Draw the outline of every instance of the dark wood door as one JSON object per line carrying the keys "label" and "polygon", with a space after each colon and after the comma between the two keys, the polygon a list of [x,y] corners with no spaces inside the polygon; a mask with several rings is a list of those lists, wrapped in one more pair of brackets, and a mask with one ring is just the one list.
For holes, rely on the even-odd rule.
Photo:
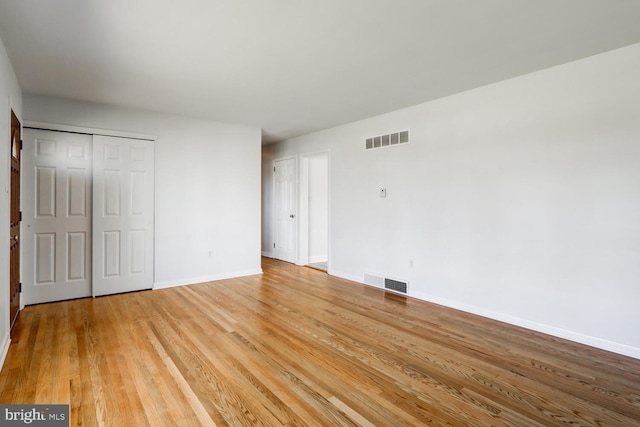
{"label": "dark wood door", "polygon": [[13,327],[19,311],[20,303],[20,223],[21,219],[20,206],[20,161],[21,139],[21,125],[13,110],[11,113],[11,141],[10,145],[11,155],[11,173],[10,212],[10,317],[11,327]]}

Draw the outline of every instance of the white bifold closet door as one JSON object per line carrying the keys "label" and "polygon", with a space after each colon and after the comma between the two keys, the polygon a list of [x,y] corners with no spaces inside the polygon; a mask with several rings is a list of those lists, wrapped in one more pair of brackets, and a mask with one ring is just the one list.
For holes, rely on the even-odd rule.
{"label": "white bifold closet door", "polygon": [[22,299],[26,305],[153,288],[153,265],[154,147],[152,141],[33,129],[25,128],[22,173],[22,206],[23,210],[22,237]]}
{"label": "white bifold closet door", "polygon": [[22,281],[22,299],[25,305],[91,296],[91,256],[92,242],[91,238],[92,178],[92,136],[88,135],[29,129],[25,128],[23,133],[22,180]]}
{"label": "white bifold closet door", "polygon": [[153,141],[128,139],[95,135],[93,141],[93,295],[97,296],[152,288],[153,282],[154,158]]}

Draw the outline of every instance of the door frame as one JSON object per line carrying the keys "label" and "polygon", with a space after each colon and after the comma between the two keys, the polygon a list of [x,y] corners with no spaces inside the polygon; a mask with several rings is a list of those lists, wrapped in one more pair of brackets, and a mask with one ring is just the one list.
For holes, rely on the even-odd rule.
{"label": "door frame", "polygon": [[92,135],[110,136],[145,140],[156,141],[158,137],[155,135],[108,129],[69,125],[25,120],[23,124],[23,128],[27,128],[44,130],[76,133]]}
{"label": "door frame", "polygon": [[315,152],[304,153],[299,155],[299,173],[300,177],[299,194],[298,200],[299,208],[299,222],[298,265],[305,265],[309,264],[309,253],[308,249],[309,243],[309,222],[310,213],[308,200],[310,195],[309,176],[309,164],[310,158],[318,156],[325,156],[327,160],[327,269],[329,269],[330,263],[331,216],[330,214],[331,210],[330,206],[331,202],[330,193],[330,151],[317,151]]}
{"label": "door frame", "polygon": [[[11,259],[11,243],[9,249],[9,326],[9,330],[13,332],[13,327],[16,322],[20,312],[24,306],[21,296],[21,269],[22,247],[21,243],[22,237],[21,225],[22,217],[21,209],[22,187],[21,182],[22,138],[23,126],[14,110],[10,98],[9,113],[9,173],[9,180],[8,185],[9,189],[9,234],[10,240],[12,235],[13,215],[14,203],[17,203],[17,209],[19,213],[19,218],[17,222],[17,234],[14,236],[17,241],[17,261],[15,266]],[[14,158],[12,153],[14,134],[14,126],[16,123],[18,128],[17,157],[19,175],[17,184],[18,188],[17,201],[13,191],[13,176],[12,167]],[[11,292],[16,278],[17,275],[17,283],[18,289],[16,290],[17,306],[15,313],[12,317],[13,304]]]}

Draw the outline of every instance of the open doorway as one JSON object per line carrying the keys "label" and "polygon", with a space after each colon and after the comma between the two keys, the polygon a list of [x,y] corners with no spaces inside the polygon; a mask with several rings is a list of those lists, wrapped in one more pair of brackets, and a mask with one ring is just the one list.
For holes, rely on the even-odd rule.
{"label": "open doorway", "polygon": [[328,272],[329,254],[329,201],[328,192],[329,188],[328,159],[328,153],[315,153],[301,156],[301,193],[300,250],[300,264],[307,265]]}

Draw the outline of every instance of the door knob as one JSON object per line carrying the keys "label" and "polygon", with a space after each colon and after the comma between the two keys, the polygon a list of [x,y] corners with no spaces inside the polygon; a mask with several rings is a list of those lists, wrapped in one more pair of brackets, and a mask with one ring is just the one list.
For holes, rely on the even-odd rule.
{"label": "door knob", "polygon": [[295,214],[290,214],[290,218],[295,218]]}

